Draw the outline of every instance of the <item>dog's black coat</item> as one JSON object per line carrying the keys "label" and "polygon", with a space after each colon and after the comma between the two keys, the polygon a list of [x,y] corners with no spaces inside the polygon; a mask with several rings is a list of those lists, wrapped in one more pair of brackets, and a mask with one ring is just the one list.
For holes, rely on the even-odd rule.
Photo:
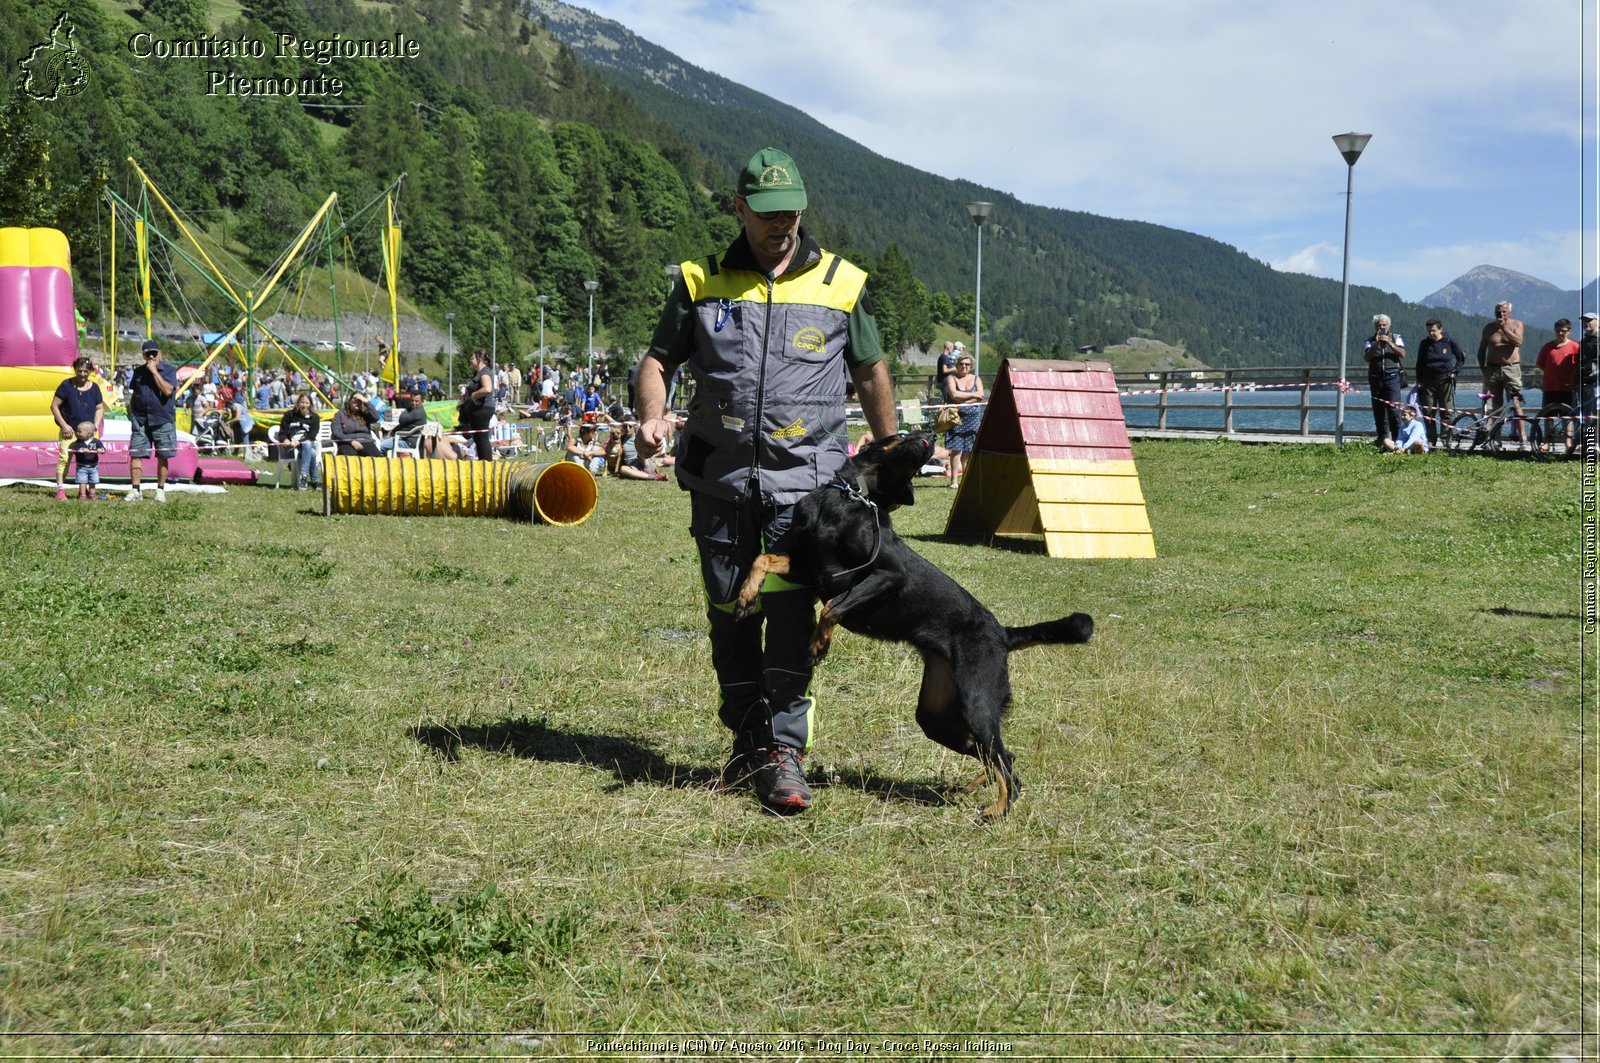
{"label": "dog's black coat", "polygon": [[1001,736],[1001,721],[1011,701],[1008,664],[1009,651],[1039,644],[1083,643],[1093,635],[1093,619],[1082,613],[1027,627],[1005,627],[960,584],[906,545],[892,529],[888,511],[914,501],[912,480],[933,452],[933,437],[924,432],[883,439],[863,449],[842,468],[835,484],[816,489],[796,504],[789,555],[763,555],[756,560],[740,594],[740,616],[750,611],[768,571],[816,586],[824,604],[811,648],[814,660],[826,654],[835,625],[878,639],[911,643],[925,660],[916,719],[929,738],[957,752],[977,758],[999,789],[999,798],[983,812],[985,821],[1005,816],[1021,790]]}

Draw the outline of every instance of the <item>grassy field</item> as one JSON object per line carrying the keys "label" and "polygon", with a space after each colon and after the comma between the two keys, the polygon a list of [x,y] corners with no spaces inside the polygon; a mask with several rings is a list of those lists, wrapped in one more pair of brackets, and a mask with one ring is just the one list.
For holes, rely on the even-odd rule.
{"label": "grassy field", "polygon": [[955,544],[940,535],[953,493],[931,480],[896,521],[903,535],[1012,624],[1088,610],[1100,626],[1089,647],[1034,649],[1012,660],[1016,701],[1007,731],[1027,793],[1009,821],[983,829],[966,762],[925,741],[910,717],[921,665],[902,648],[842,633],[818,676],[817,803],[806,816],[782,820],[710,787],[728,745],[716,722],[686,498],[672,484],[605,482],[593,519],[569,530],[492,520],[318,516],[310,495],[247,489],[144,505],[55,503],[36,490],[7,493],[0,518],[7,585],[0,602],[0,1055],[596,1054],[619,1031],[689,1055],[689,1033],[770,1039],[747,1054],[815,1058],[817,1042],[780,1048],[785,1034],[911,1042],[910,1056],[948,1059],[979,1035],[1004,1045],[975,1054],[1507,1057],[1594,1053],[1594,942],[1579,912],[1593,901],[1594,815],[1580,821],[1581,795],[1594,790],[1594,678],[1580,673],[1579,468],[1471,458],[1383,459],[1364,449],[1145,442],[1135,448],[1161,557],[1145,561],[1053,561],[1035,544]]}

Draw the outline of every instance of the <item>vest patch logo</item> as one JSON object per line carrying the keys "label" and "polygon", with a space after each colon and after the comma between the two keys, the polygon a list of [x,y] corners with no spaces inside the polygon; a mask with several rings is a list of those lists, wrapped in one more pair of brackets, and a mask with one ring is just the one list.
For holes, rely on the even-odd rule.
{"label": "vest patch logo", "polygon": [[822,331],[818,328],[807,326],[796,332],[791,341],[793,346],[820,354],[824,352],[826,340]]}
{"label": "vest patch logo", "polygon": [[790,424],[771,433],[772,437],[776,439],[795,439],[803,437],[806,433],[804,421],[797,419]]}

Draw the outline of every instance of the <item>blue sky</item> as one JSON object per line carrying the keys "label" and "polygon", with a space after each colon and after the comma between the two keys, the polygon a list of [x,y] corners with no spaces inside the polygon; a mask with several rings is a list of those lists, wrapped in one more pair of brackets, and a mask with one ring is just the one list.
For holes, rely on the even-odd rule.
{"label": "blue sky", "polygon": [[1036,203],[1168,225],[1219,239],[1279,268],[1337,278],[1341,269],[1346,168],[1330,137],[1347,129],[1374,134],[1356,169],[1351,278],[1417,300],[1481,263],[1504,266],[1573,290],[1600,271],[1596,234],[1596,92],[1600,29],[1595,0],[1340,0],[988,0],[572,0],[701,66],[789,103],[885,156],[946,177],[969,179]]}

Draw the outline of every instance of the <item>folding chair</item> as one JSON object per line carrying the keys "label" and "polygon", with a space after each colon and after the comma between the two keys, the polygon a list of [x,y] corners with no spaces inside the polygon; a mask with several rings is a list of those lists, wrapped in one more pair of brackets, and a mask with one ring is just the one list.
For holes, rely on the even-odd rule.
{"label": "folding chair", "polygon": [[395,441],[392,453],[394,457],[409,457],[415,459],[420,459],[420,442],[427,426],[423,425],[412,431],[405,433],[397,433],[393,436]]}

